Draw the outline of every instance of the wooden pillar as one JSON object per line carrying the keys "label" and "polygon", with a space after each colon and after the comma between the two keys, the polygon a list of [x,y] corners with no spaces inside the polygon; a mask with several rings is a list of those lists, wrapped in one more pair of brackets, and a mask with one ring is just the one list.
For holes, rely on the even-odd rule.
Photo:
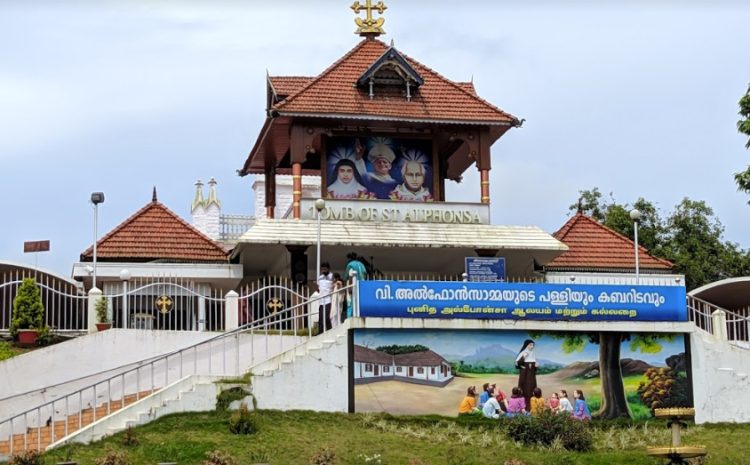
{"label": "wooden pillar", "polygon": [[486,204],[490,204],[490,199],[489,172],[491,168],[490,141],[490,137],[489,132],[486,128],[482,128],[478,133],[478,153],[475,160],[480,173],[480,180],[481,186],[480,190],[481,194],[481,203]]}
{"label": "wooden pillar", "polygon": [[272,220],[275,216],[276,196],[276,175],[275,168],[272,164],[265,172],[265,197],[266,217]]}
{"label": "wooden pillar", "polygon": [[481,194],[481,203],[486,204],[490,204],[489,174],[489,170],[485,169],[480,170]]}
{"label": "wooden pillar", "polygon": [[292,176],[293,184],[292,188],[293,200],[292,205],[293,209],[293,219],[300,219],[301,217],[302,177],[302,163],[298,162],[292,163]]}

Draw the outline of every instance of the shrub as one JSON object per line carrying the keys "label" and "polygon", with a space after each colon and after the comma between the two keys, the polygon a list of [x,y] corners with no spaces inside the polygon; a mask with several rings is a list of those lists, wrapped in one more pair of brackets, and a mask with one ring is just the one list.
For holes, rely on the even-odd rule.
{"label": "shrub", "polygon": [[0,341],[0,361],[8,359],[16,355],[16,351],[15,353],[12,348],[10,343],[4,341]]}
{"label": "shrub", "polygon": [[545,446],[549,446],[558,441],[565,449],[576,451],[587,451],[593,448],[593,439],[586,422],[574,419],[566,415],[558,415],[545,411],[541,415],[532,417],[528,416],[518,416],[511,419],[508,423],[508,436],[513,440],[528,445],[540,444]]}
{"label": "shrub", "polygon": [[318,451],[311,457],[310,461],[310,465],[334,465],[336,462],[336,457],[335,453],[332,449],[328,448],[323,448]]}
{"label": "shrub", "polygon": [[137,446],[140,443],[134,432],[130,425],[125,431],[122,442],[124,446],[129,447]]}
{"label": "shrub", "polygon": [[9,329],[11,336],[15,339],[20,329],[35,329],[40,330],[43,326],[44,308],[42,303],[40,290],[33,278],[24,278],[13,301],[13,314],[11,323]]}
{"label": "shrub", "polygon": [[645,371],[646,382],[641,382],[637,391],[642,402],[652,411],[657,408],[682,407],[690,406],[688,391],[689,393],[689,388],[687,379],[685,375],[677,373],[671,368],[650,368]]}
{"label": "shrub", "polygon": [[247,404],[243,402],[240,406],[239,409],[232,414],[229,421],[229,428],[232,433],[237,434],[253,434],[257,432],[257,427],[252,417],[251,413],[248,409]]}
{"label": "shrub", "polygon": [[201,465],[235,465],[235,461],[232,456],[219,450],[215,450],[207,453],[207,460],[203,461]]}
{"label": "shrub", "polygon": [[108,450],[105,456],[98,458],[95,462],[96,465],[132,465],[124,452],[116,452],[112,450]]}
{"label": "shrub", "polygon": [[43,465],[42,452],[35,450],[28,450],[12,456],[10,460],[9,465]]}
{"label": "shrub", "polygon": [[109,323],[108,314],[107,309],[108,311],[108,306],[107,299],[103,296],[96,301],[95,306],[95,311],[98,323]]}
{"label": "shrub", "polygon": [[233,387],[229,389],[222,390],[217,396],[216,411],[223,411],[227,409],[231,403],[237,400],[240,400],[248,396],[249,394],[246,390],[241,387]]}

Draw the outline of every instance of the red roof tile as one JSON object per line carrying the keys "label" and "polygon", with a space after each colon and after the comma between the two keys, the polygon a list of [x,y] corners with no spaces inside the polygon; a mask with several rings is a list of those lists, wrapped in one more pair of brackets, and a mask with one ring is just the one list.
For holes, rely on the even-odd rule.
{"label": "red roof tile", "polygon": [[[104,261],[132,261],[141,262],[157,260],[165,260],[179,262],[199,262],[228,263],[228,254],[222,247],[181,218],[161,203],[155,200],[145,206],[108,233],[97,242],[97,259]],[[90,261],[93,256],[93,245],[81,254],[81,261]]]}
{"label": "red roof tile", "polygon": [[[634,242],[628,238],[614,231],[595,220],[581,213],[577,213],[558,231],[552,235],[570,248],[545,266],[549,269],[630,270],[635,270]],[[673,264],[667,260],[655,257],[649,254],[646,248],[639,246],[639,268],[644,269],[667,271],[672,270]]]}
{"label": "red roof tile", "polygon": [[315,77],[295,76],[269,76],[268,79],[274,91],[277,96],[288,96],[296,92],[310,82],[315,79]]}
{"label": "red roof tile", "polygon": [[[399,88],[389,92],[380,89],[371,100],[367,91],[357,88],[355,84],[362,74],[390,48],[379,40],[365,39],[313,80],[309,81],[296,92],[274,106],[280,115],[309,115],[337,117],[373,118],[394,120],[462,122],[518,125],[518,119],[482,99],[465,83],[456,83],[442,76],[428,67],[408,57],[403,56],[424,80],[424,84],[414,91],[411,101],[407,101]],[[290,85],[299,83],[294,78],[287,81]]]}

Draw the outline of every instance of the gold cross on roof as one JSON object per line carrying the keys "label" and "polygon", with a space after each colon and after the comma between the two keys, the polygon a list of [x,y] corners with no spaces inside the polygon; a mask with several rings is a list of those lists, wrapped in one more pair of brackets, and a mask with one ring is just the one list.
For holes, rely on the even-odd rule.
{"label": "gold cross on roof", "polygon": [[366,13],[366,18],[364,19],[359,17],[355,18],[355,22],[359,28],[355,32],[362,36],[369,37],[375,37],[385,33],[382,27],[385,20],[383,17],[376,19],[373,18],[373,10],[376,10],[381,16],[388,7],[380,0],[376,5],[372,5],[372,0],[365,0],[365,4],[363,6],[359,1],[355,1],[351,8],[357,15],[364,9]]}

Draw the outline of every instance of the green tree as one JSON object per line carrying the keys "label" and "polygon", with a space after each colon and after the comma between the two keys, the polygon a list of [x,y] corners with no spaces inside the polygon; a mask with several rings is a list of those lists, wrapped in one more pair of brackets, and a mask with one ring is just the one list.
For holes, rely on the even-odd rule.
{"label": "green tree", "polygon": [[662,349],[661,340],[671,339],[675,336],[668,335],[646,334],[633,334],[601,331],[589,333],[530,333],[532,338],[538,338],[544,335],[556,339],[562,339],[561,349],[566,353],[581,352],[588,343],[599,345],[599,371],[602,393],[602,401],[600,409],[595,415],[602,419],[628,418],[632,417],[625,392],[621,367],[621,350],[622,342],[630,339],[630,350],[645,353],[659,353]]}
{"label": "green tree", "polygon": [[[750,84],[746,93],[739,101],[739,114],[741,118],[737,123],[737,127],[739,132],[748,136],[748,140],[745,145],[746,148],[750,149]],[[736,173],[734,177],[740,191],[750,194],[750,166],[749,164],[746,170]]]}
{"label": "green tree", "polygon": [[750,274],[750,252],[744,251],[737,244],[723,240],[724,227],[709,206],[703,201],[695,201],[688,198],[683,199],[667,217],[663,219],[654,203],[641,198],[632,204],[619,204],[610,196],[610,201],[604,201],[597,188],[580,191],[582,201],[571,206],[571,210],[576,209],[598,220],[608,227],[632,240],[634,236],[634,225],[628,214],[632,208],[637,208],[642,214],[639,230],[639,244],[644,246],[652,255],[664,258],[673,262],[675,272],[685,275],[687,289],[693,289],[717,280]]}
{"label": "green tree", "polygon": [[34,279],[28,278],[24,278],[13,301],[13,315],[9,331],[14,339],[17,335],[19,330],[24,329],[33,329],[42,330],[44,326],[43,321],[44,310],[41,298],[40,290]]}

